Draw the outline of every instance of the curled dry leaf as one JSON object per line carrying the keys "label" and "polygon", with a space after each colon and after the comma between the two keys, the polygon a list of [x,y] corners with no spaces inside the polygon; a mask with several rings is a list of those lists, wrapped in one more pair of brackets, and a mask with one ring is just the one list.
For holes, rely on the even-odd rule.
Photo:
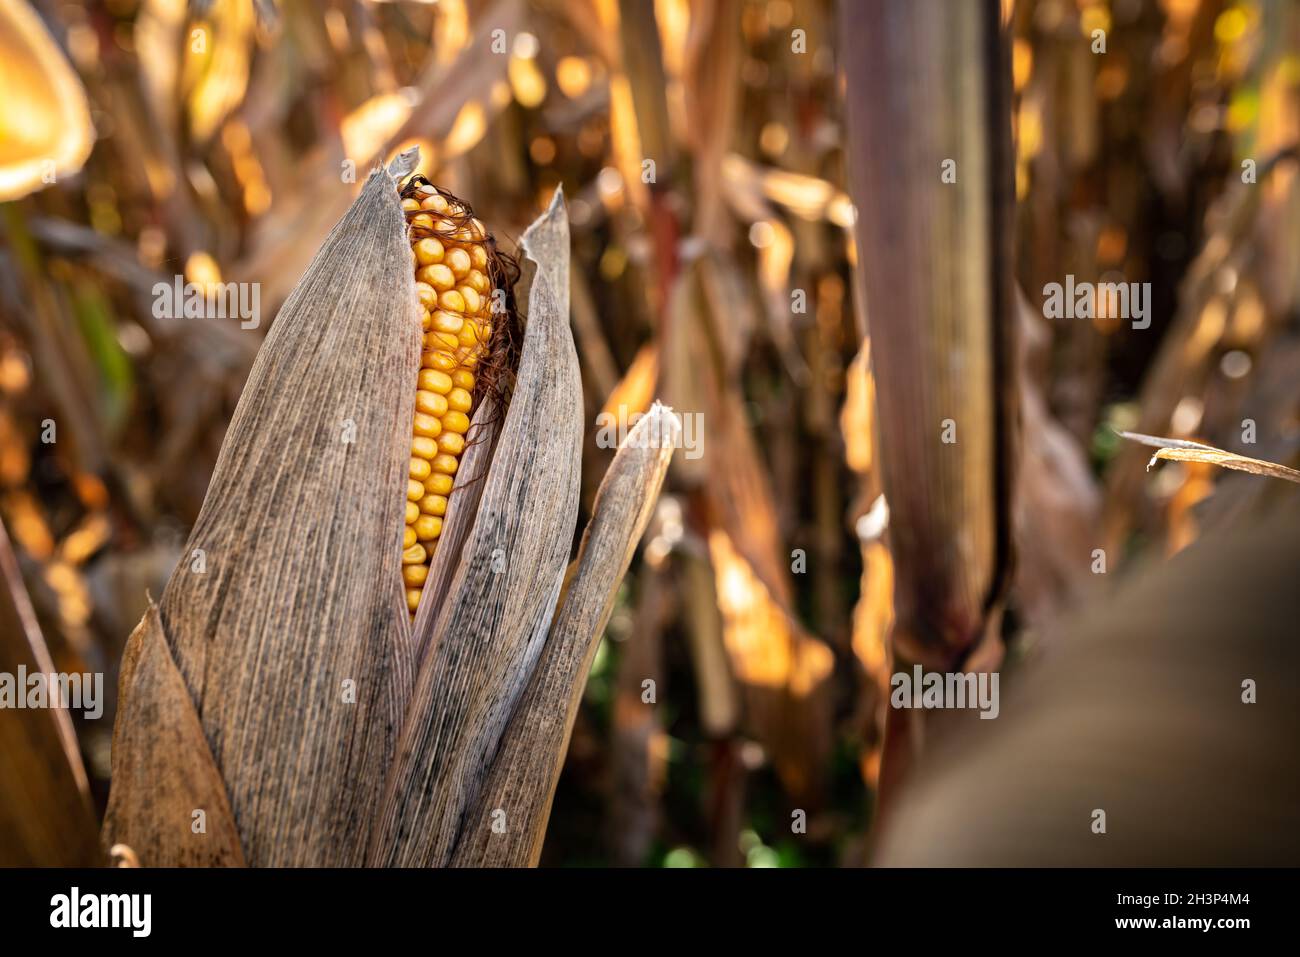
{"label": "curled dry leaf", "polygon": [[558,189],[550,207],[521,237],[523,278],[515,291],[527,320],[515,390],[485,479],[476,516],[427,642],[416,636],[424,655],[368,858],[374,865],[439,866],[448,862],[463,813],[480,790],[505,726],[536,664],[553,615],[569,553],[578,505],[583,418],[581,387],[576,352],[569,328],[569,229],[561,195]]}
{"label": "curled dry leaf", "polygon": [[1159,460],[1205,463],[1235,470],[1282,479],[1300,484],[1300,471],[1275,463],[1244,456],[1194,441],[1154,436],[1121,430],[1118,435],[1137,443],[1158,448],[1147,464],[1148,471]]}
{"label": "curled dry leaf", "polygon": [[1300,472],[1282,465],[1252,458],[1213,448],[1184,448],[1169,447],[1159,449],[1152,457],[1148,467],[1157,460],[1163,460],[1205,463],[1258,475],[1273,477],[1300,484]]}
{"label": "curled dry leaf", "polygon": [[[597,492],[591,520],[586,529],[570,583],[529,684],[511,718],[480,795],[469,810],[451,862],[455,866],[529,866],[538,863],[551,806],[581,698],[598,643],[613,610],[615,595],[651,514],[681,430],[680,419],[666,407],[656,402],[620,446]],[[504,811],[507,828],[503,834],[493,829],[494,816]]]}

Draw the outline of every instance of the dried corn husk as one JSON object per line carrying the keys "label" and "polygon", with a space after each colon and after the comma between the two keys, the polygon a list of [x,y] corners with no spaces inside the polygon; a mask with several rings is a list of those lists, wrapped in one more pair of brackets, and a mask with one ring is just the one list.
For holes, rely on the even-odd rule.
{"label": "dried corn husk", "polygon": [[[414,660],[399,588],[400,532],[420,332],[404,222],[399,203],[393,171],[377,171],[328,237],[266,336],[237,408],[185,554],[156,607],[132,636],[124,662],[105,842],[130,844],[145,865],[240,862],[227,837],[236,832],[246,863],[257,865],[346,865],[360,862],[413,678]],[[205,811],[206,834],[192,832],[194,810]]]}
{"label": "dried corn husk", "polygon": [[[373,175],[282,309],[258,357],[230,428],[184,562],[132,638],[125,658],[105,845],[128,844],[143,864],[434,865],[446,864],[547,638],[567,563],[578,505],[583,413],[577,358],[568,324],[568,226],[560,193],[523,237],[524,275],[515,292],[528,320],[512,396],[504,415],[492,396],[481,401],[424,600],[412,624],[405,609],[398,567],[421,328],[396,180],[415,167],[414,150]],[[610,596],[626,566],[627,555],[602,551],[593,581]],[[557,767],[566,742],[559,738],[544,752]],[[597,606],[574,599],[588,629]],[[533,817],[540,834],[548,808]],[[205,827],[190,828],[201,808]]]}
{"label": "dried corn husk", "polygon": [[512,717],[479,798],[469,813],[451,862],[456,866],[535,866],[538,861],[553,798],[585,684],[601,636],[612,612],[615,594],[650,516],[680,432],[680,422],[670,409],[655,402],[649,413],[637,423],[617,452],[599,488],[572,579],[526,691]]}

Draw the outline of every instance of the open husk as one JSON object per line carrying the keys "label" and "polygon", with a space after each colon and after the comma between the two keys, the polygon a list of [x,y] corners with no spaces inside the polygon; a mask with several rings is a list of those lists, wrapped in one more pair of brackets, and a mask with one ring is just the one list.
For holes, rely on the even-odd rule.
{"label": "open husk", "polygon": [[515,291],[528,316],[512,390],[482,395],[428,586],[413,623],[406,612],[399,571],[410,435],[422,331],[396,182],[414,166],[414,154],[405,154],[388,169],[375,171],[282,308],[259,353],[230,427],[183,561],[130,640],[123,665],[110,803],[102,843],[128,845],[143,865],[440,865],[446,862],[547,638],[572,544],[578,504],[583,419],[577,358],[568,324],[568,226],[560,194],[523,238],[524,278]]}
{"label": "open husk", "polygon": [[562,198],[558,190],[548,211],[526,231],[520,242],[524,275],[517,292],[527,321],[515,390],[501,430],[476,513],[429,637],[416,637],[424,654],[369,859],[375,865],[440,866],[448,862],[465,809],[481,788],[492,755],[535,666],[553,616],[572,541],[578,506],[583,418],[580,374],[569,324],[569,233]]}

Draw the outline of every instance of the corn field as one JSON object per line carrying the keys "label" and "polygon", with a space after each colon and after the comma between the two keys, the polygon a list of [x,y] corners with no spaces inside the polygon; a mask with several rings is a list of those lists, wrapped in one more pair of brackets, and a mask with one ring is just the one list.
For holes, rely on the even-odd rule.
{"label": "corn field", "polygon": [[1300,864],[1300,645],[1300,5],[1279,0],[0,0],[0,865],[32,867],[508,867],[1231,866]]}

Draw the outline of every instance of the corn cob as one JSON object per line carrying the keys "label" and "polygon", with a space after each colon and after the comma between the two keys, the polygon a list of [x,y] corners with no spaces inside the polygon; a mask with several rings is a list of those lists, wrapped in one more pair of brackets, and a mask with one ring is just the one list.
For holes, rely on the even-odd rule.
{"label": "corn cob", "polygon": [[467,204],[415,176],[402,191],[402,206],[408,222],[412,264],[421,311],[424,340],[415,403],[402,556],[402,574],[408,611],[414,617],[440,535],[475,403],[476,370],[489,351],[492,333],[492,291],[498,270],[494,242]]}

